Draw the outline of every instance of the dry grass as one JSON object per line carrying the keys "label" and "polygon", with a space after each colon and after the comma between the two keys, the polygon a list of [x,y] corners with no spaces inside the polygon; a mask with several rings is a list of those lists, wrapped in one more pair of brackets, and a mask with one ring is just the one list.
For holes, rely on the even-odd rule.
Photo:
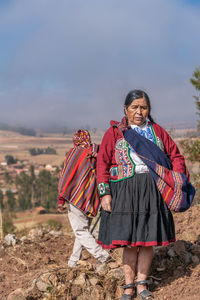
{"label": "dry grass", "polygon": [[[66,153],[73,145],[72,140],[73,134],[61,135],[63,134],[45,134],[40,137],[34,137],[24,136],[17,133],[6,131],[0,131],[0,162],[5,160],[5,155],[11,155],[20,160],[28,160],[32,164],[49,164],[59,166],[61,165],[64,159]],[[51,147],[57,151],[57,155],[45,155],[31,156],[29,152],[29,148],[46,148]],[[104,132],[98,132],[95,134],[91,134],[92,142],[100,143]]]}

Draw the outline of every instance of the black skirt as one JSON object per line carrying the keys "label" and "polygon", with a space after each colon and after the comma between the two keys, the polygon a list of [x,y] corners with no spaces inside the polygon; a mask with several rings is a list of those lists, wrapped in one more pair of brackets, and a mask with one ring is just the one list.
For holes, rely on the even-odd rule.
{"label": "black skirt", "polygon": [[100,226],[99,231],[98,242],[102,247],[107,249],[128,246],[146,246],[167,245],[171,242],[175,242],[175,231],[173,217],[170,211],[166,205],[160,193],[157,188],[156,184],[150,173],[144,173],[140,174],[136,174],[132,177],[118,182],[111,182],[112,212],[107,212],[102,209]]}

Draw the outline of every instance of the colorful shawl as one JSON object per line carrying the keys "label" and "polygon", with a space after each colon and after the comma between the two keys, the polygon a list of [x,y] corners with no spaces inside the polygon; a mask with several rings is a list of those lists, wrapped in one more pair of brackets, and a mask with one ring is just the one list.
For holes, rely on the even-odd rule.
{"label": "colorful shawl", "polygon": [[94,144],[90,144],[90,137],[88,140],[88,135],[86,131],[79,130],[75,135],[74,141],[75,147],[70,150],[65,160],[64,166],[61,173],[58,186],[59,198],[62,198],[69,202],[79,209],[85,214],[89,217],[93,217],[97,214],[100,202],[97,190],[96,177],[96,158],[98,150],[98,145]]}
{"label": "colorful shawl", "polygon": [[170,210],[177,212],[182,212],[186,210],[191,206],[195,193],[195,189],[189,181],[189,174],[183,174],[176,171],[172,171],[171,163],[169,158],[157,145],[152,142],[131,129],[124,131],[124,137],[129,144],[135,152],[143,161],[148,167],[150,172],[153,177],[160,192],[165,202]]}

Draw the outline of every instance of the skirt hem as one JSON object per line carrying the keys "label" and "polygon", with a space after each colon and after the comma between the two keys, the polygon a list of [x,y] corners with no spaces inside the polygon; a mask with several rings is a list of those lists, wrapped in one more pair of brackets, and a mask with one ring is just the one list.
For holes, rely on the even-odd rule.
{"label": "skirt hem", "polygon": [[101,241],[97,240],[97,243],[103,247],[101,248],[108,249],[118,248],[120,247],[129,246],[133,247],[142,246],[146,247],[151,246],[165,246],[171,244],[169,243],[173,243],[177,240],[176,239],[172,239],[168,241],[164,241],[160,242],[156,241],[145,242],[137,241],[136,243],[125,241],[112,241],[112,244],[108,245],[103,244]]}

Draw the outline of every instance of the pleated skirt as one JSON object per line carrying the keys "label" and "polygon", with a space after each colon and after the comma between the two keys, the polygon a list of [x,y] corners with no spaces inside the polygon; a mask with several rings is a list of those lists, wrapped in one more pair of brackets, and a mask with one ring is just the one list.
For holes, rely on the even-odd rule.
{"label": "pleated skirt", "polygon": [[107,212],[102,209],[98,240],[98,242],[103,248],[108,249],[127,246],[156,246],[167,245],[172,242],[175,242],[175,228],[172,214],[166,205],[160,193],[157,188],[156,184],[150,173],[144,173],[140,174],[135,174],[133,177],[116,182],[111,182],[112,212]]}

